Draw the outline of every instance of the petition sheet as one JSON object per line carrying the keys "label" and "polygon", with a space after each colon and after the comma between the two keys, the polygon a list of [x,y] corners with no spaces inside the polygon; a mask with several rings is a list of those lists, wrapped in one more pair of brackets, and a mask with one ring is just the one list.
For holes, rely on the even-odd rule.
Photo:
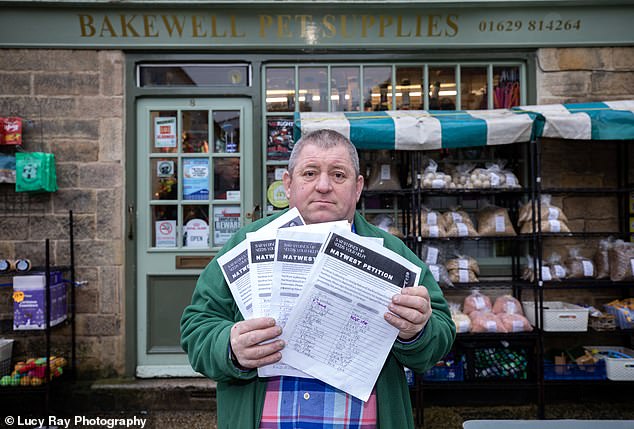
{"label": "petition sheet", "polygon": [[254,318],[261,317],[277,317],[271,311],[271,292],[273,281],[273,266],[275,243],[275,239],[278,228],[283,228],[304,225],[304,221],[296,208],[293,208],[275,220],[259,230],[251,233],[247,233],[247,245],[250,282],[252,291],[253,305],[253,310],[252,315]]}
{"label": "petition sheet", "polygon": [[399,293],[402,287],[418,285],[421,269],[398,254],[351,232],[331,232],[316,258],[298,301],[288,319],[281,337],[287,344],[282,351],[282,362],[302,371],[358,398],[367,401],[386,358],[398,334],[398,330],[387,323],[383,317],[394,294]]}
{"label": "petition sheet", "polygon": [[[271,314],[275,314],[277,323],[280,327],[284,328],[288,315],[296,303],[315,258],[332,228],[339,228],[345,230],[350,228],[348,221],[339,221],[286,228],[277,230],[274,256],[271,301]],[[258,376],[263,377],[278,376],[282,375],[309,378],[313,377],[278,361],[277,363],[258,368]]]}
{"label": "petition sheet", "polygon": [[218,263],[235,301],[244,319],[250,319],[253,313],[252,306],[252,291],[250,279],[248,253],[247,247],[248,243],[246,239],[232,249],[218,258]]}
{"label": "petition sheet", "polygon": [[[253,295],[251,283],[248,248],[249,244],[248,240],[243,240],[242,242],[219,257],[218,262],[224,277],[228,285],[236,303],[245,320],[253,317]],[[303,225],[304,221],[296,208],[293,208],[279,218],[264,226],[261,230],[276,229],[281,227],[290,226]]]}

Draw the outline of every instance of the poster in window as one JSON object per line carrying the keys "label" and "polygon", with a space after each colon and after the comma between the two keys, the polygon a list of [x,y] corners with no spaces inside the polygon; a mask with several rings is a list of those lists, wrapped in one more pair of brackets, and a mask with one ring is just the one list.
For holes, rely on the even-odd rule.
{"label": "poster in window", "polygon": [[276,118],[268,120],[267,151],[267,156],[269,160],[287,160],[290,156],[294,143],[293,136],[293,120]]}
{"label": "poster in window", "polygon": [[187,158],[183,160],[183,199],[188,200],[205,200],[209,198],[209,159],[205,158]]}
{"label": "poster in window", "polygon": [[214,232],[214,246],[223,246],[241,226],[240,213],[240,206],[215,206],[213,210]]}
{"label": "poster in window", "polygon": [[173,148],[177,147],[177,137],[176,139],[177,131],[177,121],[176,117],[154,117],[155,137],[155,148]]}

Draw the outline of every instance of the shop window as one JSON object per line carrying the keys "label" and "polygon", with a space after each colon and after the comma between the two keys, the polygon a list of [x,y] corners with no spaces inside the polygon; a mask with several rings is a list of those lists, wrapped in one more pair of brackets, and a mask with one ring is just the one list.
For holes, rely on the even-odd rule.
{"label": "shop window", "polygon": [[167,86],[194,87],[229,86],[236,87],[247,87],[251,85],[250,68],[249,64],[140,64],[137,68],[137,86],[142,87],[165,87]]}
{"label": "shop window", "polygon": [[[265,205],[264,215],[268,215],[287,206],[280,180],[294,144],[293,129],[294,112],[339,112],[405,110],[471,110],[513,107],[525,103],[526,91],[522,76],[525,76],[525,65],[520,62],[496,62],[430,63],[387,64],[371,63],[313,64],[309,65],[291,64],[266,65],[263,70],[265,89],[262,129],[264,166],[262,180],[266,185],[263,190]],[[389,198],[378,202],[378,206],[396,210],[394,200]],[[376,203],[369,200],[369,205]]]}
{"label": "shop window", "polygon": [[364,79],[364,111],[375,111],[390,110],[392,105],[392,96],[391,89],[392,71],[391,67],[363,67]]}
{"label": "shop window", "polygon": [[518,67],[493,67],[493,96],[494,108],[509,108],[521,105],[520,96],[521,92],[520,81],[520,71]]}
{"label": "shop window", "polygon": [[298,96],[299,106],[299,110],[303,112],[313,112],[328,111],[328,75],[326,67],[313,67],[309,68],[299,68],[299,92]]}
{"label": "shop window", "polygon": [[291,67],[285,67],[283,68],[268,68],[266,76],[266,110],[270,112],[291,112],[295,110],[295,70]]}
{"label": "shop window", "polygon": [[333,111],[357,111],[361,110],[360,72],[359,67],[331,67],[331,105]]}
{"label": "shop window", "polygon": [[472,110],[487,109],[487,69],[484,67],[462,67],[460,71],[460,83],[461,105],[462,109],[467,110]]}
{"label": "shop window", "polygon": [[399,110],[422,110],[424,105],[423,101],[424,99],[422,90],[423,86],[423,67],[396,67],[396,108]]}
{"label": "shop window", "polygon": [[456,110],[456,97],[457,93],[456,84],[456,78],[455,67],[443,67],[433,68],[429,67],[429,110]]}

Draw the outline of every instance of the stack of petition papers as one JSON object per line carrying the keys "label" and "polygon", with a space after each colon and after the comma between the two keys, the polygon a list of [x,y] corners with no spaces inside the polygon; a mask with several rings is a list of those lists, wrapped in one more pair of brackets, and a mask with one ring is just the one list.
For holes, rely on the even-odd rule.
{"label": "stack of petition papers", "polygon": [[249,233],[244,241],[217,259],[238,307],[245,319],[260,317],[273,317],[283,329],[281,337],[286,343],[281,361],[258,369],[258,376],[265,377],[282,375],[317,378],[364,401],[368,400],[381,369],[398,334],[398,330],[386,322],[383,316],[393,296],[405,287],[418,285],[421,268],[383,246],[382,239],[363,237],[351,232],[347,221],[305,225],[297,209],[292,209],[255,232]]}

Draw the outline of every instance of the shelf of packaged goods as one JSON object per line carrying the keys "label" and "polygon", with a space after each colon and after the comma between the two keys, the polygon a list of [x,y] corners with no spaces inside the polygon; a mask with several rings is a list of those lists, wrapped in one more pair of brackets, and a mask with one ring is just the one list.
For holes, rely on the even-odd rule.
{"label": "shelf of packaged goods", "polygon": [[406,243],[413,243],[427,241],[447,241],[447,242],[459,240],[468,241],[505,241],[526,240],[530,240],[537,236],[528,236],[526,233],[521,235],[503,236],[475,236],[453,237],[430,237],[418,236],[414,237],[410,235],[403,238]]}
{"label": "shelf of packaged goods", "polygon": [[537,329],[530,332],[502,333],[461,333],[457,334],[456,339],[458,341],[479,341],[488,342],[494,340],[494,341],[533,340],[537,339],[538,335]]}

